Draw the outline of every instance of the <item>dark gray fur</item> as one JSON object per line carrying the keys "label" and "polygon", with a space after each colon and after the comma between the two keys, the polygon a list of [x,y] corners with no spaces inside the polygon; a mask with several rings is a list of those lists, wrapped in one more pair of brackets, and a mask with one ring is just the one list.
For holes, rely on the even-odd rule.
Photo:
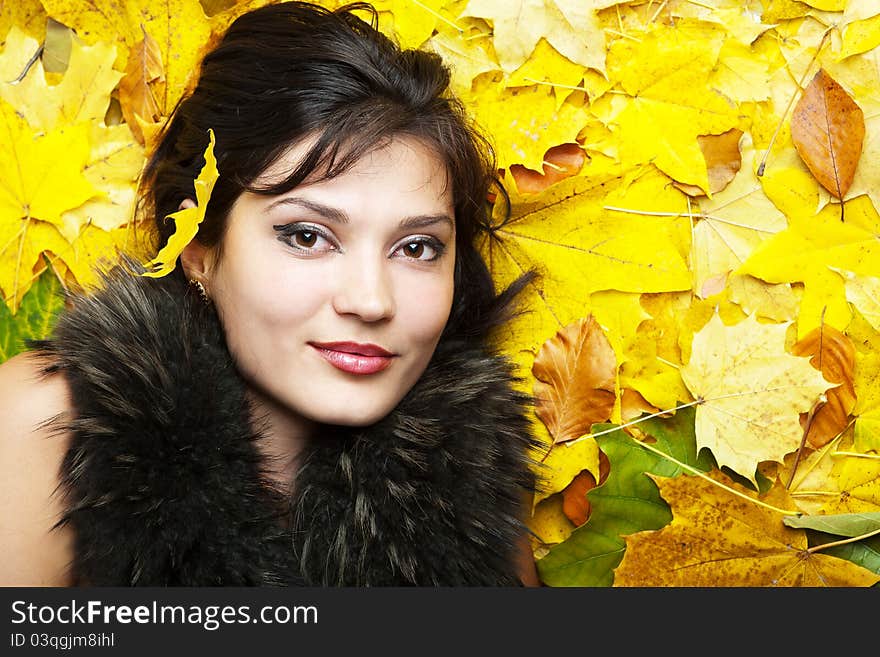
{"label": "dark gray fur", "polygon": [[256,443],[262,438],[250,419],[243,383],[228,352],[215,311],[174,278],[143,278],[116,268],[98,293],[72,295],[51,339],[31,344],[48,357],[48,371],[61,370],[69,381],[76,417],[55,419],[73,435],[61,472],[67,512],[59,524],[70,523],[75,533],[75,556],[71,567],[77,584],[101,586],[257,586],[518,585],[514,564],[517,540],[525,533],[523,499],[535,484],[529,452],[534,445],[526,415],[531,400],[514,390],[510,366],[502,356],[481,345],[444,337],[422,378],[388,416],[370,427],[323,426],[320,435],[307,446],[289,499],[269,484]]}

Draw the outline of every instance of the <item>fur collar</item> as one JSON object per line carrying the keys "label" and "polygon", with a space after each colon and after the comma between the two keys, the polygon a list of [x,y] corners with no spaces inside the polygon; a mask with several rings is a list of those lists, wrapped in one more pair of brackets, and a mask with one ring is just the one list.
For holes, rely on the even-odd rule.
{"label": "fur collar", "polygon": [[31,344],[50,358],[47,371],[62,370],[70,384],[75,417],[54,420],[71,432],[71,443],[62,467],[61,485],[66,496],[66,512],[59,524],[70,523],[76,532],[73,572],[79,584],[123,586],[288,585],[335,586],[431,585],[519,585],[514,566],[516,542],[524,533],[522,501],[535,484],[529,454],[534,445],[526,413],[530,399],[513,389],[511,371],[504,358],[479,344],[444,336],[423,377],[388,416],[368,428],[324,426],[321,435],[304,449],[294,491],[289,497],[270,486],[256,445],[261,433],[250,422],[244,386],[227,351],[216,314],[173,276],[154,280],[115,269],[97,294],[72,296],[50,339]]}

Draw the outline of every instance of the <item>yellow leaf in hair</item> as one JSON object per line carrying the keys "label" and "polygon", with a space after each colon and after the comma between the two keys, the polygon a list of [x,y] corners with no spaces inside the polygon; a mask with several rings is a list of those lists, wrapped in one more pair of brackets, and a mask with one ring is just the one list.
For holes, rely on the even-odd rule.
{"label": "yellow leaf in hair", "polygon": [[169,237],[167,242],[154,259],[145,265],[147,271],[142,275],[156,278],[164,276],[172,271],[180,254],[198,232],[198,228],[205,216],[205,211],[215,183],[219,175],[215,156],[213,152],[215,141],[213,130],[209,130],[209,144],[204,153],[205,163],[194,183],[196,194],[196,206],[183,209],[169,215],[166,219],[173,219],[175,223],[175,232]]}

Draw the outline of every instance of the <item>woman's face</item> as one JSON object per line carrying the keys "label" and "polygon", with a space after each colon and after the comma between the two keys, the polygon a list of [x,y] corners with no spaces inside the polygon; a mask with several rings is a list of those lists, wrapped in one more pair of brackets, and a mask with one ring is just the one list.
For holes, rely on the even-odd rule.
{"label": "woman's face", "polygon": [[[334,178],[302,185],[277,197],[243,193],[232,206],[219,257],[214,250],[207,253],[203,281],[219,313],[231,352],[256,401],[284,422],[310,421],[346,425],[368,425],[388,414],[419,379],[432,356],[451,311],[455,254],[454,209],[445,166],[431,150],[409,138],[395,138],[389,145],[369,153],[346,172]],[[309,142],[293,147],[262,175],[257,183],[277,181],[300,162]]]}

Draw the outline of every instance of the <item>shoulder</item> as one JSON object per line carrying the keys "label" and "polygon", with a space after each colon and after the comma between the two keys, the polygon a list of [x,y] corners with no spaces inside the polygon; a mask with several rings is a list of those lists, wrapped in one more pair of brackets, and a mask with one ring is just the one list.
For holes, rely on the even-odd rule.
{"label": "shoulder", "polygon": [[0,562],[0,584],[8,586],[63,586],[69,583],[68,567],[72,552],[72,531],[68,526],[52,529],[63,513],[64,504],[59,483],[59,473],[69,442],[69,434],[50,423],[53,419],[66,417],[71,411],[69,390],[63,374],[44,372],[45,360],[33,352],[24,352],[0,364],[0,516],[3,520],[0,530],[0,552],[5,556]]}

